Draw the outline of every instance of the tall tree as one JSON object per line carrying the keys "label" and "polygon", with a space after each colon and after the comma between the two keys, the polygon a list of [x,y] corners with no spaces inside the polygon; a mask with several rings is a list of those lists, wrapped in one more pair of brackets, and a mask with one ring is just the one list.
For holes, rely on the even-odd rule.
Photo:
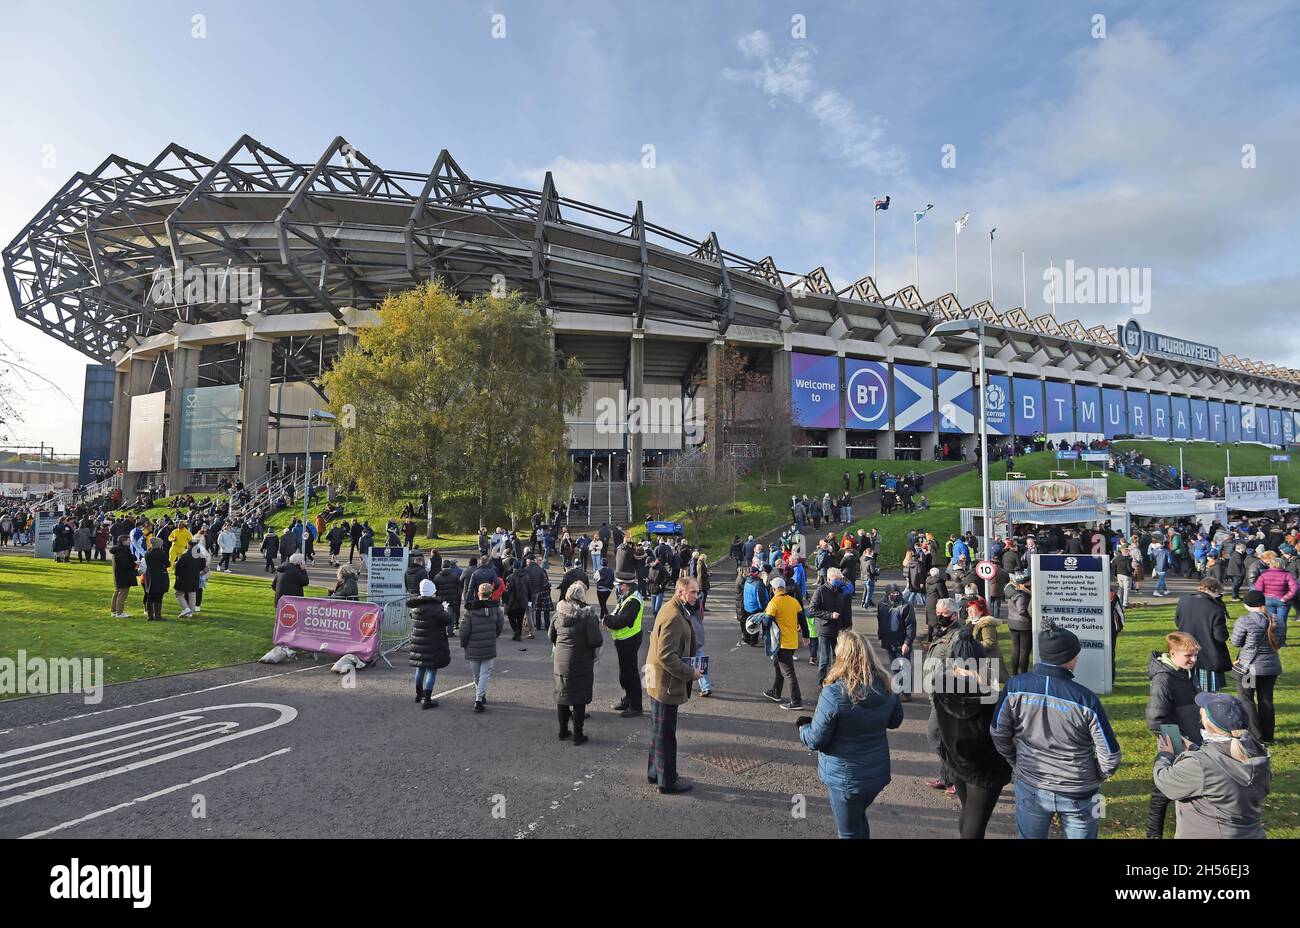
{"label": "tall tree", "polygon": [[698,546],[702,527],[725,505],[734,499],[736,474],[732,460],[728,457],[717,463],[711,463],[707,449],[696,447],[684,450],[674,455],[660,468],[652,489],[651,504],[659,513],[683,513],[692,526],[692,542]]}
{"label": "tall tree", "polygon": [[432,536],[434,502],[471,494],[481,521],[491,512],[520,513],[568,488],[566,412],[576,411],[583,389],[580,367],[575,360],[558,361],[553,348],[553,328],[538,306],[515,293],[502,298],[483,294],[467,301],[457,299],[438,282],[387,298],[380,307],[380,324],[359,330],[357,346],[340,356],[321,382],[332,409],[345,427],[330,465],[339,479],[356,480],[365,498],[387,505],[412,490],[423,492],[429,501],[428,534]]}
{"label": "tall tree", "polygon": [[798,427],[789,393],[773,389],[771,379],[765,375],[750,373],[748,377],[747,389],[737,400],[737,418],[732,429],[737,441],[747,448],[750,464],[761,474],[762,488],[766,490],[769,476],[775,475],[777,483],[781,482],[781,470],[793,456]]}

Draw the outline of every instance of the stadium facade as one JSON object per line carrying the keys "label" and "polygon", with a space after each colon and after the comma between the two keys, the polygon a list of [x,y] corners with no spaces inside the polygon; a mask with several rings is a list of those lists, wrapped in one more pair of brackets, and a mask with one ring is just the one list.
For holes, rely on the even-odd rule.
{"label": "stadium facade", "polygon": [[[691,399],[719,422],[723,410],[709,407],[731,345],[791,396],[808,453],[838,456],[929,459],[943,443],[973,451],[978,406],[974,381],[977,347],[973,336],[932,337],[935,321],[977,316],[985,321],[991,435],[1124,435],[1287,444],[1300,429],[1300,373],[1166,337],[1029,315],[1021,308],[1000,312],[986,301],[964,308],[951,293],[926,301],[912,285],[883,296],[870,276],[838,289],[822,267],[798,274],[780,270],[771,256],[753,260],[727,250],[713,231],[697,239],[648,222],[639,201],[629,213],[564,198],[549,173],[539,191],[474,179],[444,149],[427,172],[392,171],[375,164],[340,136],[312,163],[295,162],[245,135],[216,160],[172,144],[147,163],[112,155],[93,170],[73,176],[2,252],[5,276],[17,317],[115,370],[109,460],[133,482],[146,475],[164,475],[169,489],[184,489],[198,472],[238,469],[245,480],[257,480],[273,456],[302,456],[305,412],[323,403],[311,383],[377,314],[385,294],[439,278],[465,296],[506,287],[537,299],[554,322],[557,350],[581,359],[590,389],[569,430],[574,458],[602,459],[637,484],[644,466],[682,446],[682,433],[626,434],[596,427],[600,402]],[[311,450],[330,451],[329,432]]]}

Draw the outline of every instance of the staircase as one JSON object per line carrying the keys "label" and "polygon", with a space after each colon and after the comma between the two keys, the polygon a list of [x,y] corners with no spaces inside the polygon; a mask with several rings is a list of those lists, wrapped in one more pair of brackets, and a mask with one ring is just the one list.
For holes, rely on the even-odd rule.
{"label": "staircase", "polygon": [[570,499],[574,496],[587,496],[589,500],[588,512],[571,511],[568,522],[571,527],[591,526],[598,527],[603,523],[616,524],[625,526],[631,522],[631,499],[629,483],[623,481],[588,482],[574,483],[570,489]]}

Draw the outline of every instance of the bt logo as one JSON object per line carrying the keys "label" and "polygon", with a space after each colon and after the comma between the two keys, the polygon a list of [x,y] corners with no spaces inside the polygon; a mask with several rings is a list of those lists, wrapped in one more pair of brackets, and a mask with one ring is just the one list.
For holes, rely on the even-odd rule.
{"label": "bt logo", "polygon": [[885,427],[888,417],[888,391],[883,374],[872,366],[862,366],[849,377],[847,388],[849,413],[863,424]]}

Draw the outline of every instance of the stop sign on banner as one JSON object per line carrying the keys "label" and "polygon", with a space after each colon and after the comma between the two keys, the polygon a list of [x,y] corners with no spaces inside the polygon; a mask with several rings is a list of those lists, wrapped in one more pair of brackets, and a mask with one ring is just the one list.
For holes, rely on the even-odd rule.
{"label": "stop sign on banner", "polygon": [[997,566],[993,561],[987,560],[982,560],[976,563],[975,572],[978,578],[986,581],[993,579],[996,573]]}

